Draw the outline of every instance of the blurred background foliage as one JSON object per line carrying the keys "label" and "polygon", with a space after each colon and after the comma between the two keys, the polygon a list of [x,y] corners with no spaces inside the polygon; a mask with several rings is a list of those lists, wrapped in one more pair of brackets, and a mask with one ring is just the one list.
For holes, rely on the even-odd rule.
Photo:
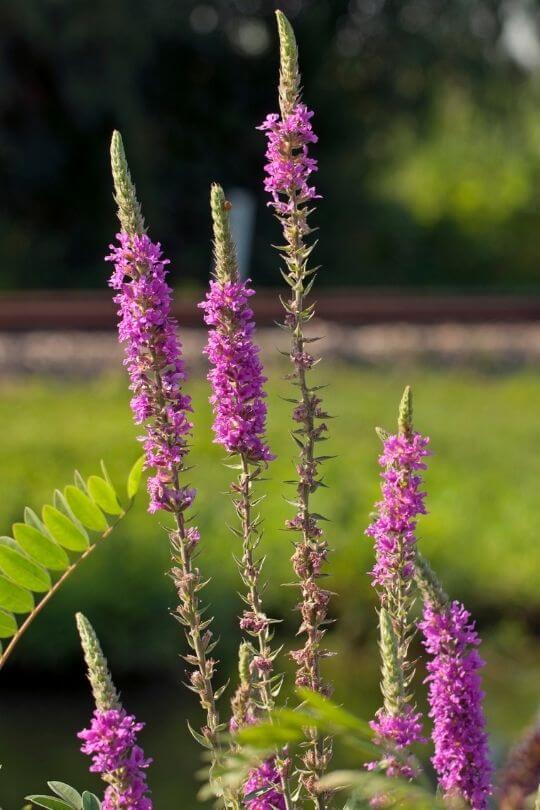
{"label": "blurred background foliage", "polygon": [[[108,164],[108,142],[113,126],[122,130],[153,235],[163,240],[185,283],[204,283],[209,264],[207,195],[211,180],[250,191],[258,201],[252,276],[261,284],[276,284],[275,258],[264,248],[277,234],[261,191],[264,138],[254,128],[276,105],[277,50],[273,14],[275,4],[261,0],[94,0],[8,0],[0,10],[0,181],[4,192],[0,216],[0,288],[101,287],[105,274],[101,257],[115,227]],[[285,0],[279,5],[293,18],[300,42],[306,101],[315,108],[321,168],[318,180],[323,196],[319,220],[324,236],[318,257],[327,270],[320,283],[464,287],[531,288],[540,284],[540,249],[538,242],[540,151],[539,5],[521,0]]]}

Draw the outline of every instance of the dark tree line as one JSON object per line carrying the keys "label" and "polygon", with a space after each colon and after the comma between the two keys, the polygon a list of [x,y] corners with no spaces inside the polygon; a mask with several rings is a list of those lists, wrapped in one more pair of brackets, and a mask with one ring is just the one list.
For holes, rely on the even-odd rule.
{"label": "dark tree line", "polygon": [[[211,180],[251,190],[257,197],[257,214],[252,273],[258,284],[277,282],[275,259],[265,246],[278,235],[261,190],[264,138],[254,129],[268,111],[276,109],[277,52],[272,3],[264,0],[6,0],[0,9],[0,184],[0,287],[100,287],[107,273],[101,260],[115,225],[108,165],[108,140],[113,127],[121,129],[152,234],[162,241],[175,264],[175,282],[203,283],[210,265],[208,191]],[[318,258],[325,268],[321,284],[531,285],[540,280],[537,195],[531,190],[523,194],[512,180],[521,171],[532,188],[539,172],[540,160],[521,131],[534,107],[535,77],[503,46],[510,6],[493,0],[283,0],[279,5],[293,17],[300,43],[306,102],[316,109],[321,169],[317,180],[323,194],[318,220],[322,235]],[[509,191],[490,215],[497,192],[467,193],[467,170],[457,159],[440,169],[441,133],[452,136],[452,113],[441,123],[433,111],[446,95],[458,97],[473,116],[472,141],[500,130],[500,143],[513,138],[515,160],[506,173]],[[450,175],[460,166],[465,178],[445,198],[435,175],[433,216],[422,173]],[[434,157],[422,145],[435,142]],[[418,215],[417,197],[428,213]]]}

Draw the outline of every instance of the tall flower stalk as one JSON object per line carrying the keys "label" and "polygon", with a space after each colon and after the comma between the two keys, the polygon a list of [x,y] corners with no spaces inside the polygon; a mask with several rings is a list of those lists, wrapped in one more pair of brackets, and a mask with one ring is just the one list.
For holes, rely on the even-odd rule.
{"label": "tall flower stalk", "polygon": [[[425,495],[420,489],[421,479],[418,472],[426,468],[424,460],[428,453],[428,439],[413,431],[412,418],[412,392],[407,386],[400,404],[397,434],[391,435],[378,431],[383,443],[383,452],[378,460],[382,468],[382,499],[377,505],[377,516],[365,533],[375,541],[376,562],[371,572],[372,582],[379,595],[381,607],[380,613],[381,647],[383,674],[381,686],[384,702],[371,725],[376,733],[376,741],[383,750],[384,754],[378,766],[389,774],[412,778],[417,773],[412,758],[406,761],[410,747],[421,740],[421,714],[415,711],[411,686],[414,669],[409,657],[409,648],[413,634],[410,613],[414,596],[414,579],[416,555],[416,522],[418,516],[425,513],[424,501]],[[370,769],[377,767],[377,763],[370,763]]]}
{"label": "tall flower stalk", "polygon": [[470,614],[460,602],[450,601],[427,563],[419,557],[416,569],[418,583],[424,599],[423,617],[419,625],[423,635],[423,643],[430,657],[427,665],[428,675],[430,715],[433,721],[433,741],[436,749],[432,761],[437,774],[440,788],[448,799],[464,802],[474,810],[487,810],[492,789],[492,766],[490,762],[485,718],[482,705],[483,697],[479,672],[484,663],[477,650],[481,642]]}
{"label": "tall flower stalk", "polygon": [[220,186],[215,183],[211,189],[211,206],[214,240],[215,275],[205,299],[199,306],[203,309],[205,322],[209,328],[208,344],[204,350],[210,361],[211,369],[208,376],[212,389],[210,400],[214,413],[214,441],[224,447],[238,472],[238,478],[230,486],[240,528],[232,530],[242,541],[242,554],[237,559],[240,575],[246,590],[242,597],[246,606],[240,618],[240,626],[246,637],[245,651],[249,651],[250,699],[234,703],[236,710],[233,720],[239,726],[256,719],[261,710],[269,712],[274,704],[272,693],[272,673],[275,654],[271,648],[271,622],[263,608],[261,575],[264,559],[257,558],[256,551],[261,539],[260,516],[255,509],[259,500],[253,492],[262,472],[273,457],[265,439],[266,413],[263,370],[258,348],[253,339],[255,325],[249,300],[254,293],[249,281],[243,282],[239,277],[236,256],[229,225],[229,205]]}
{"label": "tall flower stalk", "polygon": [[[210,400],[214,413],[214,441],[224,447],[232,463],[227,466],[238,471],[237,479],[230,486],[240,528],[232,530],[242,543],[242,555],[235,556],[245,591],[241,596],[246,606],[240,618],[240,627],[244,634],[240,649],[240,682],[232,701],[231,729],[253,723],[272,711],[282,678],[272,673],[277,652],[271,648],[273,620],[265,614],[262,596],[265,584],[261,581],[264,558],[256,556],[261,537],[261,519],[256,510],[260,500],[253,491],[268,463],[274,458],[265,439],[267,410],[265,400],[263,368],[254,339],[255,323],[249,300],[254,293],[249,280],[243,283],[239,276],[235,248],[230,231],[229,208],[221,186],[213,184],[210,197],[214,240],[214,278],[204,301],[200,304],[210,333],[205,351],[212,366],[208,375],[212,390]],[[286,762],[280,752],[252,772],[244,787],[244,797],[256,792],[255,798],[245,800],[245,806],[251,810],[287,807],[288,788],[285,771]]]}
{"label": "tall flower stalk", "polygon": [[[294,439],[299,451],[295,501],[296,515],[287,522],[287,528],[298,535],[292,561],[301,595],[299,606],[301,617],[299,633],[305,637],[303,647],[291,654],[297,666],[296,683],[324,695],[331,692],[321,673],[321,661],[330,654],[323,646],[330,593],[319,586],[322,568],[328,557],[328,546],[320,525],[321,516],[312,510],[311,497],[322,484],[320,466],[326,457],[317,453],[317,444],[325,439],[326,418],[318,392],[321,388],[310,381],[310,371],[317,361],[307,349],[309,341],[304,334],[304,327],[314,316],[314,305],[305,303],[314,281],[316,269],[307,267],[314,244],[308,244],[311,231],[308,221],[314,200],[320,196],[310,182],[311,175],[317,168],[317,163],[308,153],[309,145],[317,142],[311,123],[312,113],[301,101],[300,78],[297,47],[292,27],[283,13],[276,11],[280,43],[279,114],[270,114],[260,127],[267,135],[265,188],[271,196],[270,202],[282,227],[285,245],[280,249],[285,266],[283,276],[290,289],[289,299],[282,301],[286,313],[284,325],[291,337],[290,356],[292,367],[291,379],[297,390],[297,396],[293,401]],[[310,744],[303,757],[301,780],[308,796],[316,807],[323,807],[325,800],[318,790],[318,781],[325,771],[331,756],[331,740],[319,738],[313,729]]]}
{"label": "tall flower stalk", "polygon": [[137,743],[137,736],[144,726],[133,715],[129,715],[122,706],[97,637],[89,621],[79,612],[76,620],[96,708],[89,728],[79,732],[78,737],[83,741],[82,752],[92,757],[91,772],[98,773],[107,784],[102,806],[103,810],[152,810],[153,804],[149,797],[146,770],[151,763]]}
{"label": "tall flower stalk", "polygon": [[163,259],[160,245],[151,241],[147,234],[135,188],[130,175],[120,134],[114,132],[111,146],[111,164],[121,229],[107,259],[115,264],[109,285],[118,292],[114,299],[119,308],[119,340],[125,344],[125,365],[129,373],[133,395],[131,403],[135,423],[144,425],[145,431],[141,439],[145,453],[145,467],[154,471],[148,482],[150,498],[149,512],[170,512],[174,526],[169,532],[173,564],[171,573],[179,598],[175,616],[184,627],[190,651],[184,658],[191,668],[188,687],[197,694],[206,716],[200,733],[191,732],[200,743],[218,755],[220,724],[216,702],[221,690],[214,692],[213,681],[216,661],[210,656],[215,646],[210,627],[211,620],[204,618],[199,595],[205,584],[193,559],[201,537],[187,514],[196,493],[184,480],[192,425],[190,421],[191,400],[181,389],[186,376],[176,322],[171,313],[171,290],[166,281],[168,259]]}

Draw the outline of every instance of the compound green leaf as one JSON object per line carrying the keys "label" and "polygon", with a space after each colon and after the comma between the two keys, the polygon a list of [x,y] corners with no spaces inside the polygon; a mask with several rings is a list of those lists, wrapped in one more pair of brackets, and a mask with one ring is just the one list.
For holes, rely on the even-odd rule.
{"label": "compound green leaf", "polygon": [[111,484],[106,480],[98,476],[94,475],[88,478],[87,485],[89,494],[96,504],[104,511],[109,514],[115,515],[119,515],[123,512],[122,508],[118,502],[117,496],[115,491]]}
{"label": "compound green leaf", "polygon": [[0,569],[11,579],[17,584],[23,587],[36,592],[47,592],[51,587],[51,579],[49,573],[43,568],[35,563],[21,552],[0,541]]}
{"label": "compound green leaf", "polygon": [[14,615],[4,610],[0,610],[0,638],[9,638],[13,636],[17,631],[17,625]]}
{"label": "compound green leaf", "polygon": [[37,806],[45,808],[48,810],[72,810],[72,806],[71,806],[61,799],[42,795],[30,795],[25,797],[25,800],[33,802]]}
{"label": "compound green leaf", "polygon": [[65,548],[69,550],[78,552],[83,551],[88,547],[89,541],[66,515],[56,508],[51,505],[44,505],[42,512],[43,520],[48,530],[56,542]]}
{"label": "compound green leaf", "polygon": [[0,574],[0,607],[8,611],[19,614],[29,613],[34,608],[34,599],[32,593],[16,584]]}
{"label": "compound green leaf", "polygon": [[24,521],[26,524],[35,528],[39,531],[43,533],[44,532],[44,528],[43,524],[33,510],[28,507],[25,507],[24,512]]}
{"label": "compound green leaf", "polygon": [[141,456],[134,464],[131,469],[128,477],[127,486],[127,496],[131,501],[135,496],[139,489],[144,465],[145,457]]}
{"label": "compound green leaf", "polygon": [[73,485],[68,485],[64,491],[69,507],[75,516],[83,525],[92,530],[99,532],[105,532],[108,528],[108,524],[103,513],[95,503],[91,500],[89,496]]}
{"label": "compound green leaf", "polygon": [[50,570],[55,571],[62,571],[69,567],[70,561],[65,551],[52,539],[44,535],[33,526],[22,523],[15,523],[12,528],[15,539],[20,547],[31,557],[36,561]]}
{"label": "compound green leaf", "polygon": [[86,791],[82,793],[82,810],[101,810],[101,803],[97,797],[93,794]]}
{"label": "compound green leaf", "polygon": [[49,788],[61,798],[68,803],[73,810],[82,810],[82,798],[78,791],[69,785],[65,783],[57,781],[49,781],[48,784]]}

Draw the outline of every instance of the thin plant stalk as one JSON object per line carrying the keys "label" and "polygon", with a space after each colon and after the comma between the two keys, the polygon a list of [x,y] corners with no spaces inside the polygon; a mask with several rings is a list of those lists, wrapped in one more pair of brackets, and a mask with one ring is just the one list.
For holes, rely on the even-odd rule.
{"label": "thin plant stalk", "polygon": [[[320,526],[321,516],[312,508],[311,497],[323,483],[319,467],[327,457],[320,454],[316,445],[326,438],[325,413],[318,393],[322,387],[312,383],[309,372],[318,361],[307,349],[316,338],[307,338],[304,330],[316,310],[306,301],[314,281],[316,269],[307,266],[315,243],[308,244],[312,230],[308,224],[314,200],[319,196],[309,183],[311,173],[317,169],[316,161],[308,155],[308,144],[317,142],[310,121],[313,114],[302,104],[296,40],[291,26],[284,14],[278,10],[277,19],[280,42],[280,75],[279,92],[280,114],[269,115],[260,128],[267,133],[268,143],[265,188],[272,196],[271,204],[282,227],[285,244],[280,249],[285,267],[282,274],[290,290],[289,299],[282,301],[286,313],[284,326],[290,335],[291,380],[296,390],[293,413],[294,427],[292,434],[298,450],[296,497],[292,502],[296,510],[296,516],[287,522],[287,528],[298,534],[292,562],[301,596],[298,607],[301,614],[299,634],[304,636],[304,646],[291,654],[297,665],[296,683],[324,695],[330,694],[331,688],[323,679],[321,663],[329,654],[322,644],[328,622],[327,613],[330,593],[318,585],[328,554],[328,546]],[[310,733],[311,742],[303,756],[299,776],[306,796],[316,808],[324,807],[328,796],[319,792],[318,783],[326,770],[331,756],[331,738],[321,738],[313,728]]]}
{"label": "thin plant stalk", "polygon": [[[205,618],[199,595],[205,584],[194,560],[200,537],[187,514],[196,493],[181,481],[187,470],[188,441],[192,426],[187,417],[191,407],[190,399],[182,392],[181,384],[185,377],[180,344],[176,335],[177,324],[170,314],[171,289],[166,284],[161,248],[149,240],[134,185],[131,179],[120,134],[114,132],[111,146],[111,164],[121,229],[118,236],[120,247],[112,246],[110,260],[116,265],[110,284],[120,292],[114,300],[120,305],[120,339],[127,343],[125,364],[131,376],[132,406],[136,422],[146,425],[146,434],[142,439],[146,453],[146,466],[156,471],[149,481],[150,511],[165,511],[172,515],[174,526],[169,532],[172,561],[171,575],[180,601],[174,615],[184,627],[190,652],[183,657],[192,668],[187,687],[197,695],[206,718],[200,732],[189,729],[197,741],[211,751],[213,762],[217,762],[221,754],[219,734],[222,729],[216,702],[224,688],[214,691],[213,683],[216,661],[210,656],[215,646],[210,627],[212,619]],[[235,806],[223,796],[225,806]]]}

